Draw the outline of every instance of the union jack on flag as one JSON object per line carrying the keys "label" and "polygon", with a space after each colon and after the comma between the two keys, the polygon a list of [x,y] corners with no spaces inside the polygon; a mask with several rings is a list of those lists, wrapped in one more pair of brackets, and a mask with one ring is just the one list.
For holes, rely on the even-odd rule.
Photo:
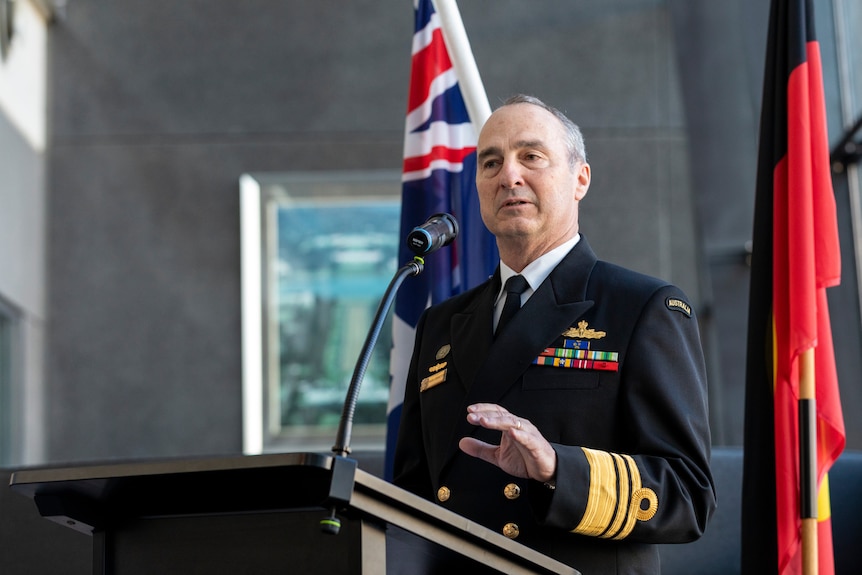
{"label": "union jack on flag", "polygon": [[[485,281],[493,272],[499,258],[495,241],[482,222],[475,187],[476,152],[477,135],[468,113],[444,39],[440,20],[431,0],[419,0],[415,5],[415,32],[412,45],[412,59],[405,132],[402,184],[401,237],[405,238],[413,228],[425,222],[430,215],[443,212],[452,214],[459,222],[460,234],[448,248],[437,251],[426,260],[424,272],[415,278],[409,278],[397,295],[393,320],[393,345],[390,364],[391,385],[387,417],[387,433],[385,478],[392,479],[392,463],[409,363],[412,354],[416,323],[425,308]],[[413,255],[404,242],[399,249],[399,263],[412,261]]]}

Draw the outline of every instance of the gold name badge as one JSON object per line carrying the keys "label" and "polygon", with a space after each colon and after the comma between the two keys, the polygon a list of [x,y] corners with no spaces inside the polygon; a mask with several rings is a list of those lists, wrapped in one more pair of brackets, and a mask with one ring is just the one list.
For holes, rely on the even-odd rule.
{"label": "gold name badge", "polygon": [[445,381],[447,376],[447,368],[440,371],[423,379],[420,384],[420,392],[423,392],[436,386]]}

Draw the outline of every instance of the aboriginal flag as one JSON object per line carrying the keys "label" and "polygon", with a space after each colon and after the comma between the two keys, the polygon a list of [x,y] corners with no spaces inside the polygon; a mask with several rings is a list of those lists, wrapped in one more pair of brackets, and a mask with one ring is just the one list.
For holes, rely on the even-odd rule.
{"label": "aboriginal flag", "polygon": [[816,453],[807,454],[816,462],[816,486],[820,496],[813,515],[818,517],[818,542],[819,574],[834,574],[827,472],[844,448],[845,440],[825,288],[839,284],[840,258],[835,202],[832,188],[819,46],[815,38],[812,0],[772,0],[762,104],[753,236],[746,373],[742,538],[742,572],[756,575],[802,573],[801,516],[805,506],[800,503],[800,358],[807,352],[814,362]]}

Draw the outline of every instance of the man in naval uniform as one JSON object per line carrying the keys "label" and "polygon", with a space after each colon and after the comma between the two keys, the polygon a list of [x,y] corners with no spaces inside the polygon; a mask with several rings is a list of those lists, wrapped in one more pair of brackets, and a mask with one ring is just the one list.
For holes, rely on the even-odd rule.
{"label": "man in naval uniform", "polygon": [[[659,573],[658,543],[687,543],[701,536],[716,505],[713,479],[709,468],[710,446],[705,368],[695,312],[683,291],[667,283],[597,259],[578,227],[578,205],[587,193],[591,175],[580,130],[565,115],[535,98],[516,95],[490,115],[479,136],[476,178],[483,222],[495,236],[502,262],[490,281],[428,309],[418,323],[394,462],[395,484],[580,570],[584,574]],[[521,284],[509,295],[504,287],[514,275]],[[508,321],[506,299],[518,310]]]}

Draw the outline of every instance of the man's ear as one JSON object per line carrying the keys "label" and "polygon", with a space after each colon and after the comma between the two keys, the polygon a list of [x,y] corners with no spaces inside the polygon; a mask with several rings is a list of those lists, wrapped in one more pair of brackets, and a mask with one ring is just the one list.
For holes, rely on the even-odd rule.
{"label": "man's ear", "polygon": [[577,183],[575,193],[575,199],[579,201],[587,194],[591,180],[591,172],[589,164],[582,162],[576,169],[576,181]]}

